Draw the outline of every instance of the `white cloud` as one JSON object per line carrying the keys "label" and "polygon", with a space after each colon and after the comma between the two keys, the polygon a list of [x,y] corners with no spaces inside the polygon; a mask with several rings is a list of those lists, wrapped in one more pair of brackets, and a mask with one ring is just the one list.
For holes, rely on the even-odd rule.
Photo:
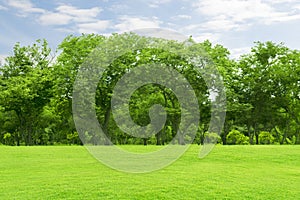
{"label": "white cloud", "polygon": [[63,4],[58,6],[53,12],[44,10],[45,9],[38,8],[34,6],[30,0],[7,0],[7,5],[14,8],[18,9],[20,13],[17,15],[23,16],[27,16],[27,14],[32,13],[38,13],[39,15],[38,20],[37,20],[40,24],[45,25],[67,25],[73,22],[76,23],[89,23],[93,22],[98,24],[101,22],[97,22],[97,18],[98,14],[103,10],[99,7],[95,7],[88,9],[83,9],[68,5]]}
{"label": "white cloud", "polygon": [[48,12],[44,13],[39,17],[38,21],[43,25],[71,25],[65,28],[60,27],[55,30],[66,32],[73,32],[75,31],[81,33],[100,33],[109,27],[111,21],[107,20],[100,20],[96,18],[102,10],[100,7],[94,7],[87,9],[83,9],[68,5],[61,5],[56,8],[54,12]]}
{"label": "white cloud", "polygon": [[69,27],[71,28],[65,27],[67,28],[60,27],[59,28],[55,28],[55,30],[66,33],[74,33],[75,29],[74,27]]}
{"label": "white cloud", "polygon": [[62,5],[56,8],[56,9],[58,12],[59,13],[68,15],[74,18],[72,19],[77,22],[86,22],[94,20],[94,19],[102,10],[102,9],[98,7],[94,7],[89,9],[80,9],[72,6],[66,5]]}
{"label": "white cloud", "polygon": [[7,3],[7,5],[16,9],[20,11],[18,12],[21,12],[21,15],[26,16],[27,13],[44,13],[45,11],[44,9],[38,8],[33,5],[30,0],[8,0]]}
{"label": "white cloud", "polygon": [[131,17],[127,16],[123,16],[119,18],[120,23],[117,24],[113,27],[116,29],[121,32],[131,31],[132,30],[146,28],[158,28],[161,23],[156,17],[149,18]]}
{"label": "white cloud", "polygon": [[43,25],[65,25],[70,23],[70,22],[73,18],[70,16],[66,14],[58,13],[49,12],[40,16],[39,20],[38,21]]}
{"label": "white cloud", "polygon": [[190,19],[193,18],[189,15],[178,15],[178,18],[185,19]]}
{"label": "white cloud", "polygon": [[[258,0],[200,0],[196,3],[194,5],[199,13],[205,16],[208,20],[204,25],[205,29],[211,27],[212,30],[228,31],[233,29],[236,30],[240,30],[250,25],[250,21],[256,20],[254,21],[264,24],[270,24],[280,22],[295,20],[299,19],[300,13],[296,13],[291,11],[280,11],[280,7],[273,5],[270,0],[266,1]],[[289,0],[285,0],[283,1],[291,3],[297,1]]]}
{"label": "white cloud", "polygon": [[193,39],[197,42],[201,42],[205,40],[208,40],[214,43],[215,42],[219,42],[221,35],[218,31],[212,31],[212,29],[205,28],[205,26],[209,26],[209,24],[203,23],[201,24],[193,24],[186,26],[184,26],[178,29],[179,31],[180,32],[185,34],[186,35],[192,35]]}
{"label": "white cloud", "polygon": [[5,60],[6,57],[8,57],[8,55],[1,55],[0,53],[0,64],[3,64]]}
{"label": "white cloud", "polygon": [[219,33],[204,33],[197,35],[193,35],[192,38],[197,42],[202,42],[206,40],[208,40],[213,43],[214,43],[218,42],[221,36]]}
{"label": "white cloud", "polygon": [[116,13],[120,13],[126,11],[130,8],[128,5],[122,4],[115,4],[111,5],[108,9],[108,10],[113,12]]}
{"label": "white cloud", "polygon": [[289,21],[298,20],[300,19],[300,14],[290,15],[286,14],[285,16],[284,14],[280,16],[274,16],[271,18],[267,18],[263,20],[262,21],[266,24],[270,24],[278,22],[285,22]]}
{"label": "white cloud", "polygon": [[184,19],[185,20],[193,18],[189,15],[176,15],[178,16],[174,16],[171,18],[177,20]]}
{"label": "white cloud", "polygon": [[110,23],[108,20],[100,20],[96,22],[86,23],[79,24],[77,25],[78,27],[78,32],[83,33],[100,33],[105,30],[109,27]]}
{"label": "white cloud", "polygon": [[154,0],[153,2],[153,0],[147,5],[152,8],[156,8],[163,4],[166,4],[171,2],[171,0]]}
{"label": "white cloud", "polygon": [[202,25],[200,24],[191,24],[186,26],[185,25],[182,29],[181,27],[181,32],[188,32],[195,31],[195,30],[200,28]]}
{"label": "white cloud", "polygon": [[223,17],[217,17],[209,21],[205,22],[201,24],[201,29],[205,30],[206,31],[210,31],[208,30],[215,31],[228,31],[232,29],[236,29],[239,30],[243,28],[245,26],[241,25],[240,25],[231,20],[229,20]]}
{"label": "white cloud", "polygon": [[142,36],[151,37],[162,38],[170,40],[176,40],[182,42],[188,39],[188,37],[180,33],[175,30],[171,29],[153,28],[148,28],[144,29],[136,30],[135,33]]}
{"label": "white cloud", "polygon": [[45,25],[51,25],[55,26],[66,25],[71,25],[70,27],[58,28],[56,30],[67,32],[74,30],[81,32],[89,32],[87,33],[102,31],[103,29],[108,27],[108,21],[102,20],[98,20],[97,17],[102,10],[100,7],[94,7],[87,9],[83,9],[79,8],[69,5],[62,4],[56,7],[54,11],[47,11],[43,9],[35,7],[30,0],[8,0],[7,3],[9,6],[15,8],[19,10],[21,16],[25,16],[30,13],[35,13],[39,14],[37,20],[40,24]]}
{"label": "white cloud", "polygon": [[214,17],[219,16],[227,16],[225,17],[230,18],[234,21],[241,21],[255,17],[265,17],[269,16],[269,13],[273,12],[273,9],[267,4],[263,3],[259,0],[242,0],[244,1],[238,0],[200,0],[199,2],[195,4],[195,5],[200,13],[205,15]]}
{"label": "white cloud", "polygon": [[234,59],[238,59],[240,56],[251,52],[251,47],[241,47],[239,48],[234,48],[230,50],[230,58]]}
{"label": "white cloud", "polygon": [[48,12],[41,15],[39,19],[39,22],[44,25],[64,25],[68,24],[72,22],[79,23],[94,22],[98,20],[96,18],[102,9],[98,7],[94,7],[89,9],[80,9],[72,6],[66,5],[61,5],[56,8],[56,12]]}
{"label": "white cloud", "polygon": [[7,10],[7,8],[1,5],[0,6],[0,10]]}
{"label": "white cloud", "polygon": [[300,1],[296,0],[264,0],[268,3],[275,4],[280,4],[293,3],[297,3]]}

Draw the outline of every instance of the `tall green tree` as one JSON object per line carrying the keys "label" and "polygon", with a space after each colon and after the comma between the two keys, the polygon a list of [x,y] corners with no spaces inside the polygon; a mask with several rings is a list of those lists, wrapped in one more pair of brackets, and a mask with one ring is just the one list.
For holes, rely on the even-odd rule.
{"label": "tall green tree", "polygon": [[51,132],[55,132],[58,139],[66,142],[68,134],[76,134],[76,131],[72,116],[72,99],[73,85],[79,68],[85,60],[94,49],[100,45],[104,38],[104,36],[93,34],[84,34],[79,36],[70,35],[65,38],[58,47],[57,51],[61,53],[57,57],[55,64],[53,65],[54,71],[53,75],[54,79],[54,87],[53,89],[54,97],[52,98],[47,111],[48,115],[46,116],[51,117],[53,122],[46,128]]}
{"label": "tall green tree", "polygon": [[252,138],[254,135],[258,145],[258,138],[260,131],[269,131],[273,129],[278,132],[275,128],[280,126],[284,133],[279,142],[283,143],[291,129],[292,121],[297,120],[298,114],[294,113],[298,111],[299,99],[298,79],[299,69],[299,51],[293,51],[281,44],[276,44],[271,42],[262,43],[258,41],[252,49],[250,54],[243,56],[239,63],[240,71],[240,79],[239,83],[241,87],[239,91],[242,95],[242,102],[251,104],[252,108],[246,114],[248,123],[247,126],[249,130],[253,130]]}
{"label": "tall green tree", "polygon": [[[94,56],[90,57],[83,66],[83,70],[89,72],[89,79],[97,79],[99,72],[94,66],[108,65],[105,71],[100,70],[103,75],[98,85],[96,97],[96,110],[103,129],[107,136],[111,139],[117,131],[117,127],[113,126],[113,120],[111,117],[111,98],[114,87],[120,78],[131,69],[144,64],[163,64],[173,68],[187,78],[194,90],[201,104],[201,109],[209,107],[208,92],[207,87],[201,74],[197,72],[196,67],[204,68],[202,66],[194,66],[191,61],[185,58],[185,54],[191,53],[186,51],[193,51],[201,48],[194,42],[186,50],[183,48],[185,44],[174,41],[142,37],[132,33],[119,35],[115,34],[105,40],[100,46],[100,50],[93,52]],[[132,108],[141,108],[143,104],[145,108],[140,110],[136,109],[132,113],[133,118],[136,118],[136,122],[143,124],[149,123],[148,113],[144,111],[153,104],[155,99],[162,99],[160,103],[165,107],[168,113],[167,123],[163,130],[156,135],[157,144],[162,144],[166,142],[167,134],[172,130],[173,136],[177,134],[178,128],[178,124],[181,122],[179,104],[171,91],[163,87],[160,87],[154,84],[147,87],[142,87],[145,89],[139,91],[137,96],[133,95]],[[84,82],[88,80],[83,79],[78,86],[85,90],[90,86]],[[196,52],[197,57],[192,57],[200,60],[203,58],[202,52]],[[178,137],[178,143],[184,143],[182,138]],[[149,93],[154,94],[155,98],[148,97]],[[182,52],[174,53],[178,49],[183,49]],[[91,100],[86,102],[92,102],[94,97],[90,96]],[[169,82],[176,84],[174,79]],[[203,65],[203,62],[199,62],[199,65]],[[204,99],[207,103],[203,104]],[[103,53],[103,48],[106,51]],[[207,112],[204,112],[208,117]],[[96,77],[90,77],[94,75]]]}
{"label": "tall green tree", "polygon": [[0,99],[1,105],[5,110],[5,112],[14,112],[18,119],[15,135],[16,144],[19,145],[20,141],[24,141],[26,145],[31,145],[35,143],[35,138],[39,137],[36,131],[36,124],[38,117],[42,111],[44,106],[48,103],[52,93],[52,81],[51,76],[52,68],[50,67],[52,59],[51,52],[46,40],[38,40],[32,46],[22,46],[18,43],[15,45],[12,56],[7,57],[4,64],[0,69],[1,73]]}

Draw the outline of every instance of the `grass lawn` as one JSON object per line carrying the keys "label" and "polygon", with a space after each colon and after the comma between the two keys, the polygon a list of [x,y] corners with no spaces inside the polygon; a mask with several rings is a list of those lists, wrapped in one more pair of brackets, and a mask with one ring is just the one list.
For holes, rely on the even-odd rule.
{"label": "grass lawn", "polygon": [[[198,159],[199,146],[194,145],[181,158],[171,165],[161,170],[145,174],[129,174],[113,170],[100,163],[82,146],[50,146],[14,147],[0,146],[0,199],[265,199],[300,199],[300,146],[216,146],[210,154],[203,159]],[[153,150],[160,147],[152,146],[124,146],[133,151],[142,151],[146,148]]]}

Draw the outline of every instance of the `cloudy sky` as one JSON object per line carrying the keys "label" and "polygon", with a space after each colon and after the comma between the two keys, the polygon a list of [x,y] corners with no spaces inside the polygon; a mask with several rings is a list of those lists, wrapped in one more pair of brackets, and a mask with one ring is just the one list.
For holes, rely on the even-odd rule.
{"label": "cloudy sky", "polygon": [[63,0],[54,0],[50,1],[42,0],[0,0],[0,59],[11,54],[13,45],[17,42],[26,45],[33,43],[36,39],[43,38],[47,39],[53,49],[69,34],[77,35],[83,33],[88,33],[109,34],[113,32],[119,33],[133,29],[144,28],[165,28],[177,31],[187,36],[192,35],[195,40],[199,42],[208,39],[215,44],[218,43],[223,45],[230,50],[233,56],[248,52],[254,41],[264,41],[271,40],[275,42],[283,42],[289,47],[295,49],[300,49],[300,0],[83,0],[75,0],[71,1]]}

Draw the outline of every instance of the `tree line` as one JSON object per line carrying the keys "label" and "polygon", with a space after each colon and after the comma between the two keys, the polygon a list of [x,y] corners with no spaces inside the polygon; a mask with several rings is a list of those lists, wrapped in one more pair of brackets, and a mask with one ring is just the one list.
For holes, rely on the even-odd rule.
{"label": "tree line", "polygon": [[[229,50],[219,44],[213,45],[208,41],[197,43],[191,38],[183,42],[155,39],[156,48],[146,48],[129,51],[113,60],[99,81],[96,91],[94,108],[99,122],[108,139],[115,144],[152,144],[163,145],[170,142],[179,130],[179,124],[184,123],[180,116],[181,112],[180,103],[174,93],[169,89],[156,84],[145,85],[134,92],[131,97],[129,105],[131,117],[136,124],[144,126],[150,123],[149,110],[153,104],[161,104],[167,112],[166,122],[163,127],[157,134],[144,138],[137,138],[123,132],[114,119],[112,113],[111,97],[115,86],[119,79],[129,70],[141,65],[149,63],[167,65],[179,72],[188,80],[198,99],[200,114],[200,119],[194,143],[201,144],[209,131],[209,125],[212,114],[210,93],[203,74],[199,74],[194,65],[183,57],[173,53],[167,49],[179,49],[188,44],[197,53],[204,51],[206,55],[200,58],[204,63],[208,57],[222,77],[226,95],[226,115],[223,129],[209,134],[212,139],[223,144],[300,144],[300,51],[290,49],[282,43],[277,44],[270,41],[266,42],[256,42],[249,53],[242,55],[237,59],[231,59]],[[37,40],[34,44],[27,46],[21,46],[18,42],[13,49],[13,54],[5,59],[0,68],[0,143],[7,145],[47,145],[70,144],[82,144],[74,123],[72,112],[73,87],[78,70],[95,50],[108,42],[112,48],[108,50],[112,56],[115,49],[138,42],[142,44],[152,44],[154,39],[140,36],[133,33],[107,35],[85,34],[79,36],[69,35],[58,46],[55,53],[50,49],[46,40]],[[190,137],[187,130],[174,143],[184,144],[184,140]],[[87,133],[84,141],[97,144],[92,133]],[[160,49],[160,45],[169,47]]]}

